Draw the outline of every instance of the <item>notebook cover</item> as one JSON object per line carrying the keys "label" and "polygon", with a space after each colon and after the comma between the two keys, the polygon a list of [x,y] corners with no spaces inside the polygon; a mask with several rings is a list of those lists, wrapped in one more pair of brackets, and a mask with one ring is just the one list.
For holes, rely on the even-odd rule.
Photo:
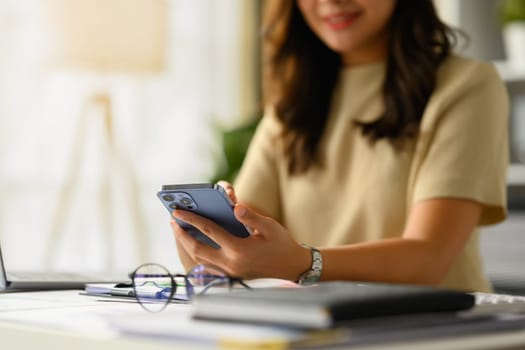
{"label": "notebook cover", "polygon": [[327,328],[352,320],[373,317],[427,313],[450,312],[469,309],[474,306],[475,297],[467,293],[438,288],[408,285],[356,282],[325,282],[314,286],[295,288],[267,288],[247,290],[236,290],[230,293],[197,295],[193,301],[193,316],[197,318],[279,324],[309,328]]}

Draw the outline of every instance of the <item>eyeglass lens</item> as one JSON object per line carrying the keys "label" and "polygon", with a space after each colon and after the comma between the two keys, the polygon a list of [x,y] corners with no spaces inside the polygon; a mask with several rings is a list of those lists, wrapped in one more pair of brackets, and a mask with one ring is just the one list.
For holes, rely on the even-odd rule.
{"label": "eyeglass lens", "polygon": [[156,264],[143,264],[133,273],[133,287],[136,299],[147,311],[157,312],[162,310],[171,299],[176,290],[176,285],[174,279],[167,269],[160,265]]}
{"label": "eyeglass lens", "polygon": [[227,288],[231,288],[230,279],[225,272],[218,268],[213,266],[207,265],[197,265],[189,271],[186,276],[188,281],[194,288],[194,290],[192,290],[192,294],[188,293],[191,297],[193,293],[203,294],[208,291],[211,287]]}

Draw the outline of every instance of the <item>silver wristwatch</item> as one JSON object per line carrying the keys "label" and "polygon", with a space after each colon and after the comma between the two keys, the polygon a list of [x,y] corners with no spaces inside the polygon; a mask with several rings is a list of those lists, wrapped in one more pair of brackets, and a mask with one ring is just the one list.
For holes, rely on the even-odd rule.
{"label": "silver wristwatch", "polygon": [[297,282],[301,285],[315,283],[319,281],[321,277],[323,264],[321,252],[317,249],[309,246],[305,244],[301,244],[306,248],[310,249],[312,256],[312,263],[311,267],[300,275]]}

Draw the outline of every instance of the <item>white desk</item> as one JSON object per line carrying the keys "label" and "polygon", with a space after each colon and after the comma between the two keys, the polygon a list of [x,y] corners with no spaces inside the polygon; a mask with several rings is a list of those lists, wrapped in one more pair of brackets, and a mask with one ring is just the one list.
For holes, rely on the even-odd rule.
{"label": "white desk", "polygon": [[[145,323],[148,314],[136,303],[102,302],[89,297],[79,295],[77,291],[59,291],[57,292],[41,292],[0,294],[0,339],[3,349],[39,349],[110,350],[121,349],[131,350],[196,349],[212,349],[217,347],[212,344],[170,339],[162,340],[152,338],[123,335],[109,326],[107,319],[113,317],[131,317],[144,314]],[[487,349],[525,349],[525,329],[519,332],[510,332],[448,338],[437,340],[367,346],[352,346],[351,349],[428,350],[457,349],[465,350],[470,349],[482,350]],[[180,308],[182,314],[186,305],[172,305],[171,308]]]}

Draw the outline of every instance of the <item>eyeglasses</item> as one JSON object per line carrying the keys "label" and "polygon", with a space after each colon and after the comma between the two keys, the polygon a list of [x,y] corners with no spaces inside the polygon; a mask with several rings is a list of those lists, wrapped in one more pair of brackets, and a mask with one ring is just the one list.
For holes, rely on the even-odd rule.
{"label": "eyeglasses", "polygon": [[138,267],[130,274],[135,298],[146,311],[154,312],[158,312],[162,310],[173,300],[178,300],[189,301],[195,294],[203,294],[213,287],[221,288],[225,291],[231,290],[236,283],[247,289],[252,289],[239,278],[229,276],[219,268],[209,265],[198,265],[189,270],[187,274],[171,274],[164,266],[154,263],[146,263]]}

